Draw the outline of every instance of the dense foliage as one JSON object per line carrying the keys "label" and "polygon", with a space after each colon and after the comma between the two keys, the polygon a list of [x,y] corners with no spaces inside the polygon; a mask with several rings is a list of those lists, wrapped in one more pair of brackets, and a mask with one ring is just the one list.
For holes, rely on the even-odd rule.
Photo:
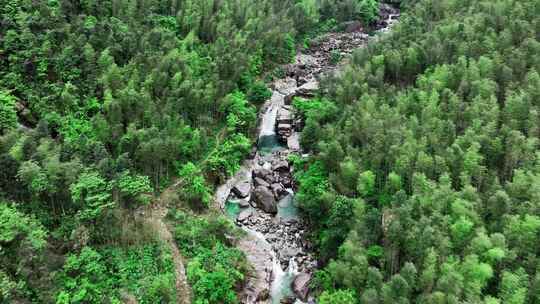
{"label": "dense foliage", "polygon": [[171,214],[177,224],[174,231],[175,239],[180,248],[190,259],[187,268],[187,277],[193,289],[195,304],[229,304],[238,303],[237,292],[249,270],[243,253],[231,245],[230,240],[236,233],[232,223],[223,216],[212,214],[205,216],[195,217],[191,214],[181,211],[176,211]]}
{"label": "dense foliage", "polygon": [[74,254],[67,257],[62,271],[59,275],[59,283],[61,290],[57,296],[56,303],[60,304],[77,303],[122,303],[132,297],[140,303],[175,303],[175,280],[174,267],[169,253],[165,252],[157,245],[145,245],[147,246],[122,249],[110,247],[97,251],[89,247],[84,247],[79,254]]}
{"label": "dense foliage", "polygon": [[298,199],[313,227],[321,257],[328,265],[316,275],[315,286],[323,292],[319,299],[324,303],[356,303],[349,299],[352,292],[359,303],[540,303],[540,155],[539,151],[540,75],[540,2],[536,0],[479,0],[410,0],[406,13],[392,31],[365,49],[356,53],[351,63],[338,78],[329,78],[323,83],[332,107],[321,99],[308,106],[299,101],[296,106],[306,118],[303,144],[314,153],[310,160],[295,160],[300,170],[296,176],[301,184]]}
{"label": "dense foliage", "polygon": [[[121,277],[114,265],[130,262],[132,254],[154,245],[153,230],[143,225],[135,214],[157,200],[156,196],[171,185],[182,202],[199,212],[211,205],[213,186],[235,172],[251,147],[257,109],[270,95],[262,76],[281,64],[290,62],[296,52],[297,43],[317,31],[319,22],[334,23],[316,0],[279,0],[94,1],[54,0],[50,1],[6,0],[0,3],[0,190],[2,220],[0,224],[0,280],[2,301],[60,302],[65,303],[117,301],[120,288],[140,302],[170,301],[170,268],[160,267],[152,274],[145,274],[156,282],[146,282],[141,294]],[[205,272],[213,272],[215,265],[191,266],[193,283],[206,280]],[[233,263],[240,264],[242,258],[229,247],[210,247],[206,249],[218,252]],[[238,273],[225,273],[227,285],[223,287],[226,293],[243,278]],[[161,254],[143,255],[158,266]],[[123,251],[112,261],[108,251],[111,247]],[[28,270],[37,263],[45,265],[28,275]],[[231,265],[220,263],[228,272]],[[193,254],[193,265],[199,258]]]}

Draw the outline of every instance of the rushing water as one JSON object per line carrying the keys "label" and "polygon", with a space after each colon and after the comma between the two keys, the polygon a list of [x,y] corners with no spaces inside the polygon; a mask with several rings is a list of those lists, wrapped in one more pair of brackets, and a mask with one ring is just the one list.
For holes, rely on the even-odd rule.
{"label": "rushing water", "polygon": [[[272,304],[279,304],[281,300],[286,297],[294,296],[291,286],[293,282],[295,277],[298,273],[298,268],[295,260],[293,258],[289,263],[289,265],[286,271],[283,271],[280,264],[275,257],[273,271],[274,275],[274,280],[271,287],[271,294]],[[297,300],[296,303],[302,303]]]}

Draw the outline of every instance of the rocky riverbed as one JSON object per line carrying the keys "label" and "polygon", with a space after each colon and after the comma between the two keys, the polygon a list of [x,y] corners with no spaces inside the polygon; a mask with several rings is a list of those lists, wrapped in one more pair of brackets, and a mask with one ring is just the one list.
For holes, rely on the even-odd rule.
{"label": "rocky riverbed", "polygon": [[[307,50],[297,56],[294,63],[284,67],[285,77],[277,80],[272,84],[273,94],[261,110],[259,120],[259,132],[258,143],[250,158],[246,160],[240,171],[217,190],[215,198],[223,210],[241,227],[247,232],[247,237],[239,241],[238,247],[245,252],[248,260],[255,270],[248,280],[241,296],[242,303],[276,303],[314,302],[309,296],[309,284],[313,271],[318,267],[311,245],[306,236],[308,228],[299,215],[294,202],[295,181],[293,177],[294,169],[287,159],[291,153],[302,153],[300,145],[300,133],[304,123],[296,117],[291,104],[294,97],[310,98],[316,96],[321,75],[336,69],[336,53],[340,58],[349,55],[353,50],[366,44],[370,38],[363,30],[360,24],[352,22],[345,25],[346,32],[330,33],[319,39]],[[381,5],[381,21],[377,22],[377,30],[385,31],[397,18],[400,12],[390,6]]]}

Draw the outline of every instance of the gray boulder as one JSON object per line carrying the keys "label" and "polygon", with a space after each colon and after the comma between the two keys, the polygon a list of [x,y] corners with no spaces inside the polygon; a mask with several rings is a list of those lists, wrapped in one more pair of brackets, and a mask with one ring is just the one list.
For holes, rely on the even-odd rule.
{"label": "gray boulder", "polygon": [[271,185],[272,192],[273,192],[275,197],[278,199],[280,199],[288,194],[288,193],[282,185],[278,183],[275,183]]}
{"label": "gray boulder", "polygon": [[293,134],[293,135],[287,138],[287,145],[290,151],[300,151],[300,149],[301,149],[298,135]]}
{"label": "gray boulder", "polygon": [[292,129],[292,124],[288,123],[282,123],[278,124],[278,130],[281,131],[291,131]]}
{"label": "gray boulder", "polygon": [[264,180],[268,180],[270,175],[271,176],[272,176],[272,172],[270,170],[262,168],[263,169],[254,169],[252,173],[252,178],[260,178]]}
{"label": "gray boulder", "polygon": [[270,187],[270,184],[268,182],[261,178],[257,177],[254,179],[254,183],[255,187],[259,187],[260,186],[268,188]]}
{"label": "gray boulder", "polygon": [[294,293],[303,301],[306,301],[308,296],[309,290],[309,284],[312,278],[312,275],[307,273],[299,273],[295,278],[292,285]]}
{"label": "gray boulder", "polygon": [[285,160],[279,160],[273,164],[273,171],[282,172],[288,172],[289,170],[289,163]]}
{"label": "gray boulder", "polygon": [[262,186],[259,186],[255,188],[255,189],[253,197],[255,204],[256,202],[257,207],[268,213],[272,213],[273,214],[277,213],[277,203],[273,194],[271,190],[267,188]]}
{"label": "gray boulder", "polygon": [[316,92],[319,88],[318,82],[316,81],[313,81],[306,83],[299,88],[297,90],[297,95],[301,96],[302,97],[314,97]]}
{"label": "gray boulder", "polygon": [[280,110],[279,108],[277,115],[277,119],[276,119],[278,124],[292,124],[293,122],[293,116],[291,112],[287,109],[285,108],[281,108]]}
{"label": "gray boulder", "polygon": [[231,191],[238,197],[241,198],[246,198],[249,194],[251,190],[251,183],[248,181],[244,181],[234,186]]}

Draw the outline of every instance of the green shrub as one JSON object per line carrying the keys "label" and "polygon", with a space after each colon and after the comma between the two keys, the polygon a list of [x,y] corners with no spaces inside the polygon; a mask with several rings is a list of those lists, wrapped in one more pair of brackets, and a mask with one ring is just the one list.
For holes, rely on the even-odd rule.
{"label": "green shrub", "polygon": [[181,199],[185,200],[193,208],[199,209],[208,207],[212,199],[211,190],[207,185],[201,170],[197,166],[190,162],[189,162],[179,170],[179,176],[182,180],[181,187],[179,187],[177,191]]}
{"label": "green shrub", "polygon": [[253,83],[249,89],[247,97],[249,101],[254,103],[256,104],[260,104],[269,99],[272,95],[272,93],[266,86],[263,81],[257,81]]}
{"label": "green shrub", "polygon": [[189,262],[187,269],[188,279],[192,286],[195,298],[195,303],[208,304],[231,304],[238,303],[235,287],[239,282],[243,280],[244,276],[239,270],[244,258],[241,252],[236,249],[227,248],[218,242],[213,249],[209,249],[203,250]]}

